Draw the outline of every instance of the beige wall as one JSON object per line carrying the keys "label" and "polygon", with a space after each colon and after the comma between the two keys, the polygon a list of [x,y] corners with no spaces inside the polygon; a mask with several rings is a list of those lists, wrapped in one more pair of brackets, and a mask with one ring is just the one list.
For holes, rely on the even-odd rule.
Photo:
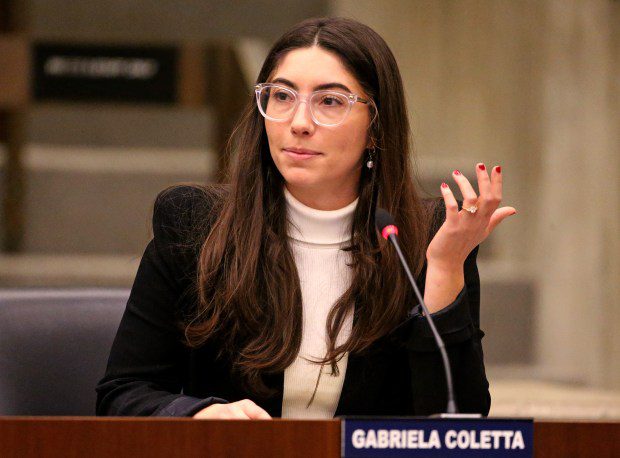
{"label": "beige wall", "polygon": [[246,36],[268,39],[275,39],[287,28],[306,17],[325,14],[327,0],[287,0],[283,2],[279,0],[236,0],[232,1],[212,0],[84,0],[77,1],[65,0],[19,0],[27,3],[27,22],[31,36],[47,40],[68,40],[90,42],[94,41],[130,43],[142,42],[153,43],[190,42],[219,39],[228,39]]}
{"label": "beige wall", "polygon": [[526,374],[542,378],[620,388],[620,305],[618,281],[620,273],[619,219],[620,215],[619,106],[619,54],[620,3],[603,0],[535,0],[513,1],[487,0],[403,0],[376,1],[333,0],[332,13],[354,17],[374,27],[385,38],[399,61],[405,84],[422,176],[434,173],[449,179],[451,168],[462,167],[471,178],[475,162],[501,163],[505,171],[505,203],[516,206],[520,214],[502,225],[494,236],[493,261],[481,266],[482,281],[500,271],[512,278],[535,278],[538,293],[533,321],[536,356]]}

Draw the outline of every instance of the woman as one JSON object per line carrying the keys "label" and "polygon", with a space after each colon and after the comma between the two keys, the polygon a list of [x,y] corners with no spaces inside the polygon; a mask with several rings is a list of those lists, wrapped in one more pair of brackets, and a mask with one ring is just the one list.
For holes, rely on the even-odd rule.
{"label": "woman", "polygon": [[373,221],[376,207],[383,207],[396,217],[403,247],[450,355],[460,411],[488,413],[490,402],[480,340],[483,334],[479,329],[479,282],[476,264],[477,247],[500,221],[516,211],[509,207],[500,208],[502,180],[499,166],[489,173],[481,163],[476,168],[480,197],[462,174],[454,170],[453,177],[465,199],[461,211],[447,183],[441,184],[442,201],[423,202],[411,177],[409,131],[402,84],[396,62],[385,42],[370,28],[347,18],[305,20],[286,33],[272,48],[259,74],[254,95],[230,143],[235,154],[230,169],[229,187],[176,186],[161,193],[156,200],[153,219],[154,237],[146,249],[112,350],[106,375],[98,386],[98,415],[150,415],[210,418],[331,417],[335,415],[426,415],[443,411],[446,404],[445,378],[439,354],[394,251],[379,237]]}

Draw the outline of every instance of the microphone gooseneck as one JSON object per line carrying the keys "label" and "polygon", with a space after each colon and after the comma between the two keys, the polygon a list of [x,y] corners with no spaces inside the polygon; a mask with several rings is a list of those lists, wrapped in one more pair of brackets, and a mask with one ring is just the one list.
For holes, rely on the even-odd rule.
{"label": "microphone gooseneck", "polygon": [[416,296],[422,308],[442,357],[446,377],[448,398],[447,411],[448,414],[457,414],[458,410],[454,395],[454,390],[451,369],[444,342],[436,328],[434,322],[419,290],[404,256],[399,245],[397,236],[398,230],[393,218],[385,209],[377,208],[375,216],[376,226],[384,238],[392,243],[397,253],[401,263],[412,286]]}

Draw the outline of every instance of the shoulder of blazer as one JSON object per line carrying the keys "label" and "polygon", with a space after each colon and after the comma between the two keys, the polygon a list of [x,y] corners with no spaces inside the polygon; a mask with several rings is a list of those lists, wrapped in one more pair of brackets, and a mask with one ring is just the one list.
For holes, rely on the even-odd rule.
{"label": "shoulder of blazer", "polygon": [[172,261],[172,265],[177,268],[182,275],[192,274],[202,244],[219,213],[222,204],[228,192],[228,187],[224,185],[179,184],[167,188],[160,192],[155,199],[152,222],[154,242],[160,254]]}

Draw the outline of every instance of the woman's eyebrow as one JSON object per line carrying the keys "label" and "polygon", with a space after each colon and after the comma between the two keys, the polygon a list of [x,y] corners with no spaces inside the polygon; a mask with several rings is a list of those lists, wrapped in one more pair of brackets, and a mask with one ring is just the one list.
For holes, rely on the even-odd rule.
{"label": "woman's eyebrow", "polygon": [[[326,83],[318,85],[313,88],[314,91],[337,88],[341,89],[350,93],[352,92],[347,86],[341,83],[332,82],[330,83]],[[294,83],[287,79],[283,78],[277,78],[270,82],[273,83],[279,83],[284,84],[298,91],[298,86]]]}

